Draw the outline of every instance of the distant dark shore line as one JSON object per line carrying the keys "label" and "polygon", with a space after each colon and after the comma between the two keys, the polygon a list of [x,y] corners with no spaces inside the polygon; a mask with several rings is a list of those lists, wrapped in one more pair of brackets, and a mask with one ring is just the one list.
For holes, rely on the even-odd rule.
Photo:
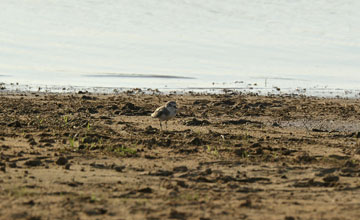
{"label": "distant dark shore line", "polygon": [[45,93],[74,94],[78,93],[83,94],[87,93],[90,94],[118,94],[122,93],[135,94],[184,94],[188,93],[201,94],[220,94],[235,93],[247,95],[252,95],[271,96],[275,95],[296,96],[307,96],[323,98],[360,98],[360,89],[323,88],[284,88],[274,87],[270,88],[260,87],[221,87],[217,86],[209,87],[198,87],[176,88],[170,88],[166,87],[160,88],[142,88],[120,87],[79,86],[45,85],[31,85],[15,83],[4,83],[0,82],[0,94],[11,94],[20,93],[24,94],[29,93]]}
{"label": "distant dark shore line", "polygon": [[173,75],[169,75],[151,74],[147,74],[123,73],[104,73],[100,74],[86,74],[82,76],[89,77],[110,78],[154,78],[173,79],[196,79],[195,77],[177,76]]}

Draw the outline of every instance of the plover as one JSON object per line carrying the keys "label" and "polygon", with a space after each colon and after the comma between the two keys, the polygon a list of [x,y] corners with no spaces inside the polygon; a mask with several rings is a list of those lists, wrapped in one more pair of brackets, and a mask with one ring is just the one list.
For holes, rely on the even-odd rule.
{"label": "plover", "polygon": [[176,102],[174,101],[170,101],[165,104],[165,105],[158,108],[150,115],[154,118],[158,118],[160,122],[160,128],[162,131],[162,126],[161,122],[164,121],[165,121],[166,128],[167,130],[167,121],[172,118],[175,117],[177,109]]}

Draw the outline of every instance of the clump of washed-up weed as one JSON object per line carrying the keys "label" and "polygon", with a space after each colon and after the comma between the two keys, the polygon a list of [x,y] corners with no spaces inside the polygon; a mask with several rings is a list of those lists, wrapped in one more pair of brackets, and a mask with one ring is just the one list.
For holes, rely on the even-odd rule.
{"label": "clump of washed-up weed", "polygon": [[201,198],[200,194],[196,193],[186,193],[179,195],[178,199],[180,200],[193,201],[199,201],[202,197]]}
{"label": "clump of washed-up weed", "polygon": [[7,189],[5,189],[4,192],[5,192],[10,196],[16,197],[19,198],[25,197],[32,196],[36,194],[38,194],[33,190],[29,189],[23,186],[17,186]]}
{"label": "clump of washed-up weed", "polygon": [[36,118],[27,124],[35,126],[39,128],[40,128],[42,127],[44,122],[44,118],[38,115],[35,117]]}
{"label": "clump of washed-up weed", "polygon": [[69,146],[71,151],[89,150],[93,150],[104,147],[103,146],[103,142],[102,138],[95,140],[91,139],[86,133],[85,136],[73,135],[75,136],[69,137]]}
{"label": "clump of washed-up weed", "polygon": [[240,149],[235,149],[234,153],[239,157],[243,158],[244,159],[249,158],[250,156],[250,154],[248,150],[244,148],[238,148]]}
{"label": "clump of washed-up weed", "polygon": [[124,146],[110,146],[112,147],[108,147],[107,150],[108,152],[113,153],[118,156],[127,157],[136,156],[137,152],[137,149]]}
{"label": "clump of washed-up weed", "polygon": [[67,125],[69,121],[69,119],[68,115],[64,115],[63,117],[63,121],[65,125]]}
{"label": "clump of washed-up weed", "polygon": [[216,146],[212,146],[208,145],[206,146],[207,148],[207,153],[211,154],[217,157],[219,157],[219,152]]}

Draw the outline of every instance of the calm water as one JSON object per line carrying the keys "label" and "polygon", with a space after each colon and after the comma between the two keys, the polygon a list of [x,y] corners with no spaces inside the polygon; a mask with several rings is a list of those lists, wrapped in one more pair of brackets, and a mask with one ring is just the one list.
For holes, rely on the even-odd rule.
{"label": "calm water", "polygon": [[130,88],[134,87],[167,89],[229,87],[270,89],[274,87],[294,89],[298,88],[317,89],[358,89],[360,84],[360,1],[354,0],[296,0],[258,0],[254,1],[240,0],[116,0],[55,0],[51,1],[39,0],[1,0],[0,5],[2,11],[0,15],[0,82],[34,86],[40,85]]}

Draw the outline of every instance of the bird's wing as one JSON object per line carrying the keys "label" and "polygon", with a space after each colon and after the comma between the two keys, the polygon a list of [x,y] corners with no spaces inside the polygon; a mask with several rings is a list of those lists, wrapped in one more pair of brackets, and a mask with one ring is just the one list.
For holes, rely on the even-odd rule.
{"label": "bird's wing", "polygon": [[158,108],[150,115],[154,118],[158,118],[162,116],[163,115],[169,115],[170,112],[169,112],[165,106],[162,106]]}

